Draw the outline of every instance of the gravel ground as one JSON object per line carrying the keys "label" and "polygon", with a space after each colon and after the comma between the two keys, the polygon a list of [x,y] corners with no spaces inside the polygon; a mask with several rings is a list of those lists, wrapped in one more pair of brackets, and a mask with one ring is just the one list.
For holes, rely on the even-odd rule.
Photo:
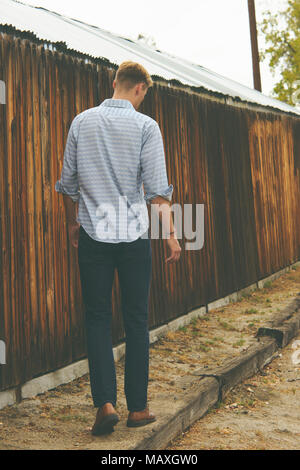
{"label": "gravel ground", "polygon": [[237,386],[233,391],[228,394],[223,402],[213,409],[204,417],[193,425],[183,436],[172,443],[167,449],[178,450],[192,449],[203,450],[299,450],[300,443],[300,334],[290,344],[279,353],[277,358],[259,374]]}
{"label": "gravel ground", "polygon": [[[221,308],[210,311],[205,317],[193,320],[190,325],[169,333],[151,346],[150,354],[149,401],[150,409],[156,413],[158,424],[160,417],[171,413],[174,408],[184,402],[186,386],[185,378],[193,374],[194,369],[215,367],[222,364],[227,357],[235,357],[256,341],[255,334],[259,326],[263,325],[268,319],[288,305],[299,292],[300,278],[300,268],[297,267],[264,287],[244,296],[239,302],[231,303]],[[117,411],[121,419],[112,435],[95,437],[89,433],[95,417],[95,410],[91,399],[88,374],[78,379],[15,405],[0,410],[0,449],[128,449],[148,432],[155,429],[156,423],[129,432],[126,427],[127,411],[123,388],[124,359],[116,363],[118,393]],[[236,408],[230,414],[238,417],[240,423],[242,419],[252,419],[253,412],[250,405],[247,409]],[[220,436],[231,436],[232,430],[229,423],[223,426],[217,424],[213,429],[220,428]],[[221,409],[199,421],[198,426],[215,416],[219,416]],[[247,399],[254,400],[256,387],[248,386],[255,392],[247,392]],[[279,436],[281,443],[289,435],[283,430]],[[296,389],[295,395],[289,393],[290,399],[297,396],[297,381],[290,386]],[[197,377],[194,383],[189,384],[189,388],[197,387]],[[195,448],[203,448],[204,442],[197,443]],[[208,439],[206,449],[213,443]],[[256,382],[267,378],[256,378]],[[260,439],[257,445],[263,445]]]}

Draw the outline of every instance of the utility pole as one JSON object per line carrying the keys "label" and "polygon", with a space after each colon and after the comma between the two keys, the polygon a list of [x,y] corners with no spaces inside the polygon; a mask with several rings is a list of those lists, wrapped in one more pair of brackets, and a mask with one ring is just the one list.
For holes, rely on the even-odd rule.
{"label": "utility pole", "polygon": [[250,25],[252,56],[253,70],[254,88],[260,92],[262,91],[261,82],[260,68],[259,59],[258,42],[257,35],[257,29],[255,9],[255,0],[248,0],[249,19]]}

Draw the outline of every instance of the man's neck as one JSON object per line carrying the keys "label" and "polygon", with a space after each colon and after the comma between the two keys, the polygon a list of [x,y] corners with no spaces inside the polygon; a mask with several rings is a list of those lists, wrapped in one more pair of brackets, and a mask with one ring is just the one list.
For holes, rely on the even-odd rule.
{"label": "man's neck", "polygon": [[130,102],[136,110],[136,103],[133,101],[132,96],[124,95],[120,95],[114,94],[112,97],[112,99],[117,99],[126,100]]}

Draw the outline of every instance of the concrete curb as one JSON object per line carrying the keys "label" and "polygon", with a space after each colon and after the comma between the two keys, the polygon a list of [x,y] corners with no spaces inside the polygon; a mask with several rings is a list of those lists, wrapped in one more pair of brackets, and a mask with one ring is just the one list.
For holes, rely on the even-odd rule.
{"label": "concrete curb", "polygon": [[[191,426],[195,422],[206,414],[218,401],[222,401],[229,391],[237,385],[258,372],[276,356],[278,349],[287,345],[291,339],[297,335],[300,327],[300,296],[298,295],[279,315],[275,316],[272,323],[278,325],[274,328],[259,328],[257,335],[257,343],[251,346],[237,358],[226,360],[223,365],[213,370],[199,369],[192,374],[203,378],[198,387],[197,392],[187,392],[185,396],[185,406],[175,412],[175,414],[166,416],[156,427],[152,428],[151,433],[133,448],[133,450],[162,450],[175,438]],[[191,377],[185,377],[187,384]]]}
{"label": "concrete curb", "polygon": [[300,328],[300,311],[297,311],[293,317],[285,321],[284,324],[273,328],[263,327],[259,328],[257,335],[259,337],[264,337],[268,336],[273,338],[276,340],[278,348],[282,348],[286,346],[290,341],[294,337],[295,337],[297,333]]}
{"label": "concrete curb", "polygon": [[219,386],[219,401],[222,401],[223,399],[229,391],[244,380],[254,375],[262,369],[267,363],[271,361],[277,351],[276,339],[267,337],[260,340],[256,344],[252,345],[245,351],[236,358],[227,360],[218,368],[209,371],[201,369],[195,372],[194,374],[204,377],[214,377],[217,379]]}
{"label": "concrete curb", "polygon": [[300,327],[300,293],[298,293],[297,297],[277,316],[272,320],[266,323],[264,327],[259,328],[257,333],[257,337],[262,337],[267,336],[271,337],[275,339],[279,348],[285,347],[296,334]]}
{"label": "concrete curb", "polygon": [[209,377],[201,379],[197,392],[187,392],[185,399],[187,405],[175,412],[175,414],[171,414],[163,417],[156,426],[149,430],[148,436],[146,437],[135,446],[127,450],[151,450],[162,449],[173,439],[190,426],[191,423],[201,418],[218,400],[219,387],[216,379]]}

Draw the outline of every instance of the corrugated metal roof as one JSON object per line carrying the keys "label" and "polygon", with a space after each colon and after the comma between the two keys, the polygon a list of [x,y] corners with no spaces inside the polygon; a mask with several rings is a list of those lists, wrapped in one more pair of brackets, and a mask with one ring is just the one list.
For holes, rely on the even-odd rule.
{"label": "corrugated metal roof", "polygon": [[239,98],[244,101],[252,102],[264,106],[268,106],[300,115],[299,109],[267,96],[258,91],[244,85],[184,59],[152,48],[138,41],[134,41],[102,29],[42,8],[24,4],[15,0],[0,0],[0,25],[11,25],[19,30],[32,32],[40,39],[52,42],[65,42],[67,47],[95,58],[104,58],[117,65],[126,60],[131,60],[141,63],[151,75],[156,75],[168,80],[175,79],[186,85],[205,88],[212,91]]}

